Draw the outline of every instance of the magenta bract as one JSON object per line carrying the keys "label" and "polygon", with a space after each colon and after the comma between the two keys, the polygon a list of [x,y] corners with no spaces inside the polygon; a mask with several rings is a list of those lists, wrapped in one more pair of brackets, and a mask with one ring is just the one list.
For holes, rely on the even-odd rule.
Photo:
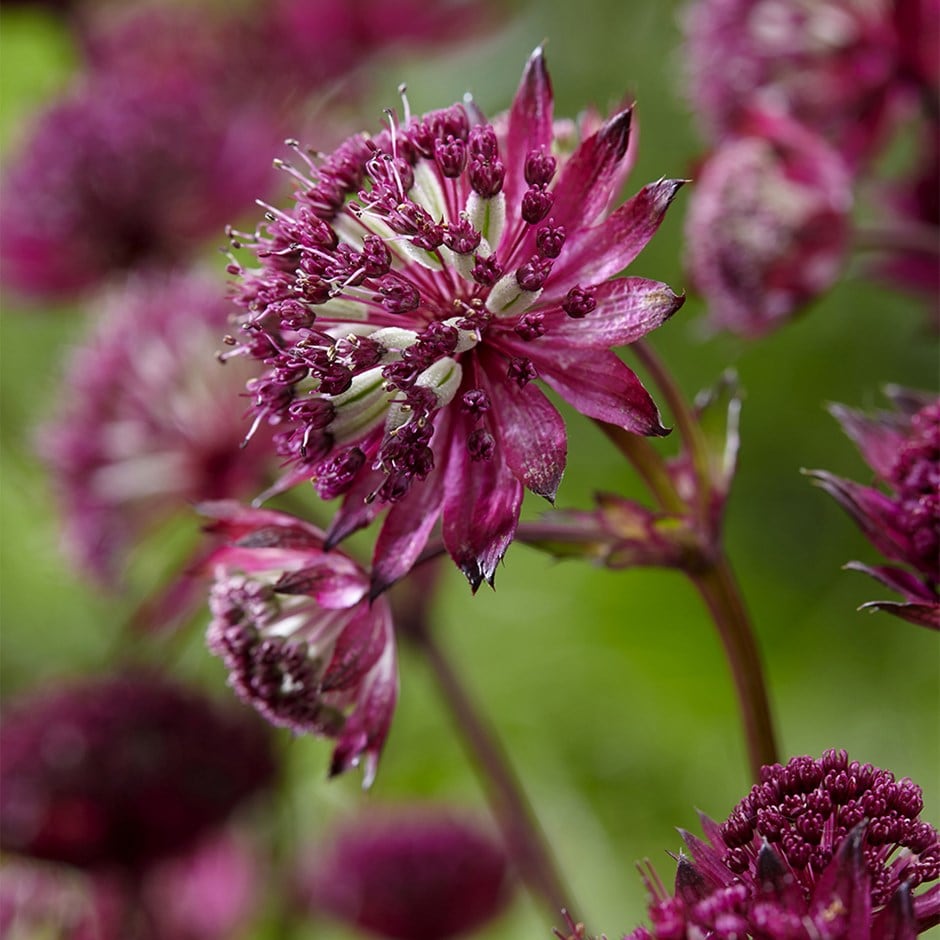
{"label": "magenta bract", "polygon": [[906,568],[886,565],[872,567],[853,561],[848,567],[865,572],[904,596],[904,602],[869,602],[863,608],[884,610],[917,624],[940,630],[940,443],[940,400],[933,396],[891,386],[885,390],[896,410],[869,415],[838,405],[830,409],[876,475],[880,488],[865,486],[820,470],[809,473],[851,516],[872,543],[889,561],[902,563]]}
{"label": "magenta bract", "polygon": [[584,414],[642,434],[665,434],[651,396],[609,347],[633,342],[666,320],[683,302],[666,285],[641,278],[610,279],[632,261],[653,235],[681,182],[664,180],[647,186],[613,213],[608,210],[630,166],[630,109],[619,111],[580,140],[572,124],[554,121],[549,76],[539,49],[530,59],[510,112],[490,124],[472,101],[417,118],[407,115],[377,137],[352,137],[322,161],[297,151],[306,166],[288,168],[300,184],[291,210],[270,209],[266,227],[253,241],[260,268],[244,272],[241,290],[243,345],[238,351],[265,361],[267,374],[249,386],[256,417],[277,425],[280,452],[314,483],[322,498],[344,497],[327,537],[331,545],[388,509],[374,554],[374,591],[379,591],[409,571],[440,516],[447,550],[474,587],[490,580],[516,529],[524,488],[552,500],[566,465],[566,435],[562,418],[533,380],[543,381]]}
{"label": "magenta bract", "polygon": [[291,730],[336,739],[331,774],[338,774],[364,761],[364,785],[371,785],[398,696],[397,662],[391,611],[384,597],[369,603],[369,576],[341,551],[325,551],[324,534],[310,524],[284,513],[245,509],[233,503],[215,503],[199,507],[215,520],[207,530],[227,540],[201,563],[202,571],[215,577],[209,601],[212,618],[207,635],[208,649],[224,661],[235,693],[273,723]]}

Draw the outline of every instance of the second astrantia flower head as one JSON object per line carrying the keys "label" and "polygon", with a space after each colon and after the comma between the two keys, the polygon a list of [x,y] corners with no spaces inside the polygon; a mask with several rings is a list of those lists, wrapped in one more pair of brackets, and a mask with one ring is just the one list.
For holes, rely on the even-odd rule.
{"label": "second astrantia flower head", "polygon": [[331,544],[388,510],[374,553],[375,589],[380,589],[409,571],[440,517],[445,546],[474,587],[492,578],[517,526],[524,488],[553,500],[566,464],[566,434],[561,416],[532,380],[541,379],[583,414],[643,434],[665,434],[655,404],[610,347],[633,342],[671,316],[683,300],[664,284],[639,278],[610,279],[634,259],[657,228],[680,182],[664,180],[646,187],[611,214],[607,211],[630,166],[630,108],[602,121],[586,119],[580,128],[553,120],[551,86],[540,49],[531,57],[509,113],[490,123],[471,101],[417,118],[406,116],[375,137],[352,137],[325,159],[307,157],[304,170],[288,167],[301,184],[292,210],[269,210],[266,228],[251,240],[261,267],[243,274],[240,352],[265,361],[269,371],[249,386],[256,420],[277,426],[280,451],[294,466],[289,482],[310,478],[323,498],[344,497],[326,541]]}

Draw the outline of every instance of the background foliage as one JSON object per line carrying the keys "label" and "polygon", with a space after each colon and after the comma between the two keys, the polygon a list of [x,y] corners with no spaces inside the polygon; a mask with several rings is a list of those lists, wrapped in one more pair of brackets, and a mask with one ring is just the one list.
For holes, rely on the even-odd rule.
{"label": "background foliage", "polygon": [[[506,743],[575,891],[577,909],[594,930],[628,931],[644,916],[643,891],[633,863],[647,856],[668,873],[666,851],[678,849],[675,825],[697,830],[695,807],[721,818],[748,789],[747,770],[729,676],[706,614],[690,586],[676,573],[654,571],[608,572],[552,560],[515,545],[497,577],[497,589],[472,598],[459,572],[447,571],[436,605],[435,626]],[[843,281],[798,322],[759,343],[703,335],[703,304],[694,297],[651,341],[691,395],[732,365],[745,388],[740,469],[728,508],[727,543],[757,625],[785,756],[844,746],[852,756],[912,777],[925,788],[925,819],[940,822],[940,705],[936,637],[887,615],[856,613],[856,605],[884,594],[865,576],[839,570],[848,559],[874,560],[873,551],[839,508],[798,473],[801,467],[823,468],[864,481],[866,467],[823,406],[830,401],[871,408],[886,381],[930,389],[937,381],[936,345],[921,309],[904,297],[860,281],[851,265]],[[85,588],[60,558],[54,498],[32,446],[35,426],[55,405],[63,356],[83,332],[83,317],[73,309],[20,309],[5,303],[2,328],[2,694],[104,667],[113,656],[171,659],[173,668],[225,696],[223,668],[205,652],[198,626],[171,646],[121,634],[131,604]],[[449,104],[469,89],[489,114],[507,106],[530,48],[545,39],[559,115],[572,115],[590,101],[605,107],[630,92],[638,98],[642,143],[631,188],[661,176],[692,176],[699,140],[679,93],[681,66],[676,2],[550,1],[513,14],[506,28],[440,58],[398,59],[373,77],[373,114],[396,101],[396,85],[405,80],[414,112]],[[287,799],[273,812],[301,842],[315,837],[335,814],[370,801],[426,797],[483,807],[482,798],[421,661],[403,653],[401,700],[374,790],[362,797],[356,777],[325,783],[328,743],[282,738],[290,769]],[[67,81],[73,64],[64,30],[40,11],[4,8],[2,18],[3,147],[14,147],[32,110]],[[595,489],[642,495],[638,482],[595,428],[572,417],[569,466],[558,507],[585,507]],[[634,271],[682,287],[682,193],[659,233]],[[158,581],[169,551],[190,539],[191,524],[156,535],[134,570],[140,588]],[[537,911],[522,896],[486,937],[540,937],[550,933]],[[317,937],[347,937],[339,927],[316,926]],[[542,509],[530,495],[529,515]]]}

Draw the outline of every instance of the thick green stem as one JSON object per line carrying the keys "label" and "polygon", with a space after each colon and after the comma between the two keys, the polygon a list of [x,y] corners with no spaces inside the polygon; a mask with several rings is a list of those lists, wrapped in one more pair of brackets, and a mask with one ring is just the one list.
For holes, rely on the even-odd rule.
{"label": "thick green stem", "polygon": [[778,762],[778,754],[766,682],[752,627],[736,579],[726,558],[722,556],[711,560],[701,569],[689,572],[689,576],[706,603],[723,645],[734,683],[743,722],[750,767],[755,782],[759,780],[760,766]]}
{"label": "thick green stem", "polygon": [[535,898],[543,904],[552,922],[556,922],[562,909],[570,909],[570,896],[564,885],[544,836],[503,748],[492,729],[482,717],[449,660],[427,629],[408,634],[427,659],[444,700],[448,707],[465,749],[478,770],[492,811],[521,877]]}

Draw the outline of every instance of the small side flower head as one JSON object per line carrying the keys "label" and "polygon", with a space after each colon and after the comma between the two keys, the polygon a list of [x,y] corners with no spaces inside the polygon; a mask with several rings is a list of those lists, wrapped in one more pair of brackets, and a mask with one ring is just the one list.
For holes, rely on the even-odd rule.
{"label": "small side flower head", "polygon": [[891,386],[885,390],[895,410],[870,415],[836,404],[830,409],[874,472],[878,487],[867,486],[818,470],[808,472],[817,484],[839,502],[883,556],[906,567],[891,565],[870,566],[852,561],[847,567],[867,573],[903,596],[904,602],[875,601],[864,604],[863,609],[884,610],[916,624],[940,630],[940,397]]}
{"label": "small side flower head", "polygon": [[330,773],[338,774],[364,762],[364,786],[371,785],[394,711],[398,688],[396,651],[391,610],[384,597],[369,601],[370,576],[344,553],[324,549],[324,534],[312,525],[283,513],[243,508],[233,503],[204,504],[200,509],[215,520],[206,529],[226,541],[201,563],[200,569],[214,578],[209,601],[212,618],[207,634],[208,649],[225,663],[234,693],[275,725],[336,740]]}
{"label": "small side flower head", "polygon": [[286,167],[300,184],[292,209],[271,209],[253,244],[259,267],[243,272],[239,302],[244,309],[242,351],[266,363],[266,375],[249,386],[255,418],[276,424],[279,452],[312,480],[322,498],[344,497],[328,535],[331,545],[387,510],[374,552],[374,590],[381,590],[409,571],[440,517],[445,546],[474,589],[490,581],[516,530],[524,489],[553,500],[565,468],[567,445],[564,422],[539,386],[542,381],[582,413],[642,435],[666,434],[653,399],[610,347],[633,342],[668,319],[683,301],[664,284],[636,277],[614,278],[652,238],[681,182],[660,179],[612,212],[610,207],[632,162],[630,107],[601,122],[589,117],[578,134],[571,123],[554,121],[552,90],[542,51],[530,57],[509,113],[489,122],[472,100],[419,117],[390,118],[390,128],[376,137],[352,137],[324,159],[295,149],[303,165]]}
{"label": "small side flower head", "polygon": [[342,921],[391,940],[445,940],[483,927],[501,912],[509,896],[508,863],[504,850],[483,827],[448,810],[411,807],[373,812],[338,827],[326,848],[318,848],[315,862],[301,875],[299,889],[301,903],[313,913],[324,911]]}
{"label": "small side flower head", "polygon": [[237,806],[272,783],[276,767],[267,728],[253,717],[222,708],[193,691],[148,674],[129,674],[70,685],[49,693],[38,693],[10,705],[0,725],[0,846],[5,851],[92,869],[115,868],[138,871],[166,856],[182,852],[229,817]]}
{"label": "small side flower head", "polygon": [[890,3],[839,0],[691,0],[685,11],[687,94],[704,133],[713,146],[734,133],[743,113],[750,108],[770,106],[784,112],[825,139],[852,168],[866,162],[884,141],[900,91],[897,44]]}
{"label": "small side flower head", "polygon": [[752,110],[734,133],[725,138],[703,164],[693,192],[686,221],[686,265],[693,284],[708,302],[710,325],[751,337],[761,336],[787,322],[834,283],[842,269],[848,245],[852,197],[850,177],[841,158],[822,139],[781,112]]}
{"label": "small side flower head", "polygon": [[[0,223],[0,256],[4,286],[35,302],[69,298],[129,269],[164,268],[187,260],[198,246],[271,185],[269,149],[280,134],[274,110],[249,101],[234,106],[246,92],[226,85],[223,55],[237,59],[238,50],[226,48],[208,25],[195,21],[187,36],[188,42],[173,47],[173,68],[155,54],[125,54],[119,60],[86,72],[65,95],[40,114],[18,154],[5,165],[0,191],[4,209]],[[171,45],[159,29],[136,36],[135,51]],[[149,26],[172,25],[172,16],[145,20]]]}
{"label": "small side flower head", "polygon": [[263,489],[277,463],[267,438],[246,454],[241,446],[246,432],[238,391],[257,369],[242,360],[222,365],[212,360],[227,319],[228,307],[217,279],[200,272],[132,277],[105,295],[102,313],[91,335],[73,351],[62,383],[59,414],[40,431],[38,446],[52,474],[63,514],[65,547],[76,566],[99,583],[113,588],[123,586],[131,548],[170,515],[202,500],[254,496]]}
{"label": "small side flower head", "polygon": [[896,780],[890,772],[849,760],[845,751],[830,750],[817,760],[805,756],[762,768],[761,780],[721,825],[702,815],[706,841],[681,831],[690,855],[679,854],[674,893],[669,894],[650,865],[643,876],[650,895],[650,928],[637,928],[627,940],[691,940],[702,937],[723,940],[757,937],[778,940],[888,940],[914,937],[940,922],[940,841],[935,827],[918,819],[923,805],[921,789],[908,779]]}

